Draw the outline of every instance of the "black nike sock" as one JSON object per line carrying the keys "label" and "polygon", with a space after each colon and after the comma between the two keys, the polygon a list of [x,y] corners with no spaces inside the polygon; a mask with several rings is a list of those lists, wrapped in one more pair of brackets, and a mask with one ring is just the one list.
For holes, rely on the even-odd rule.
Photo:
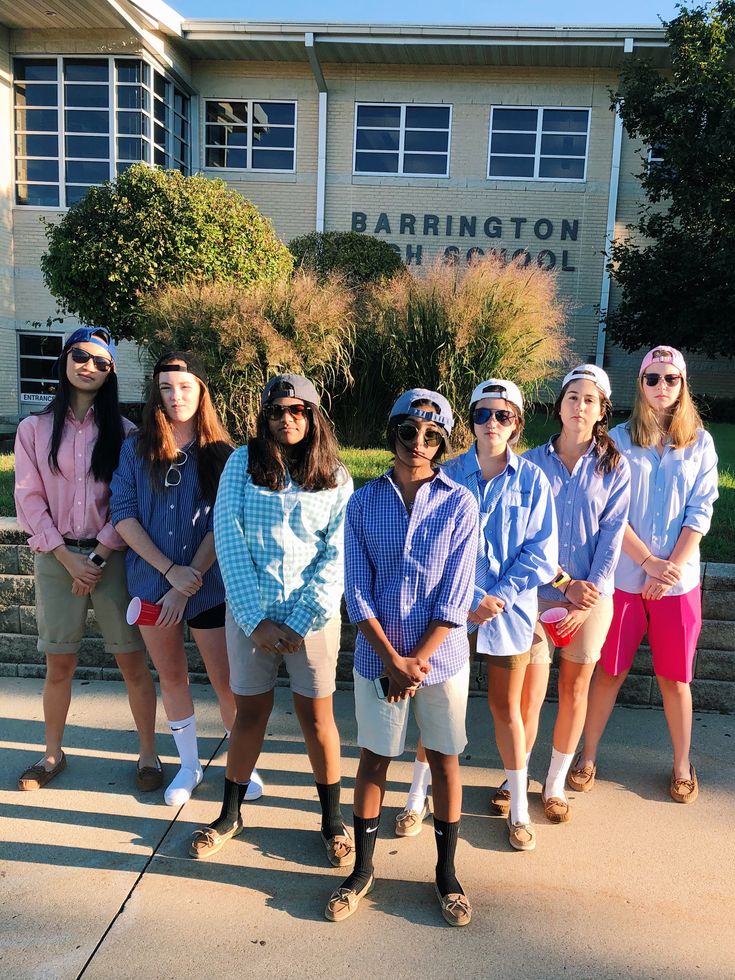
{"label": "black nike sock", "polygon": [[219,817],[210,826],[219,833],[229,830],[240,820],[240,809],[249,783],[240,784],[232,781],[225,776],[222,807]]}
{"label": "black nike sock", "polygon": [[355,865],[352,873],[342,883],[341,887],[352,889],[359,893],[367,885],[374,871],[373,857],[377,836],[377,832],[380,821],[380,815],[373,818],[361,818],[353,814],[356,855]]}
{"label": "black nike sock", "polygon": [[316,786],[319,797],[322,813],[321,831],[328,840],[344,833],[344,823],[340,806],[340,794],[341,784],[339,780],[330,784],[322,784],[316,781]]}
{"label": "black nike sock", "polygon": [[456,877],[454,861],[458,837],[460,821],[450,823],[433,818],[437,851],[436,882],[441,896],[454,893],[464,894],[463,890]]}

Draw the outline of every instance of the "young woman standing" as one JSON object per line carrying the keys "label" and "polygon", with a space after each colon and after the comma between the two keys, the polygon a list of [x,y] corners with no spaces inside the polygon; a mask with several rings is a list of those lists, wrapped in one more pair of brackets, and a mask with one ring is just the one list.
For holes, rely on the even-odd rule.
{"label": "young woman standing", "polygon": [[697,776],[690,759],[692,720],[691,682],[701,622],[699,542],[709,529],[714,503],[718,495],[717,458],[711,436],[704,430],[687,385],[687,367],[681,352],[665,345],[648,351],[641,364],[632,416],[609,434],[631,466],[631,501],[620,561],[616,570],[613,619],[590,692],[583,748],[568,777],[569,786],[580,791],[590,791],[595,780],[598,744],[643,636],[647,631],[674,756],[669,795],[678,803],[693,803],[698,794]]}
{"label": "young woman standing", "polygon": [[342,820],[340,805],[340,741],[333,714],[333,696],[340,639],[340,604],[343,588],[343,530],[345,506],[353,488],[351,478],[338,459],[336,443],[313,384],[302,376],[289,374],[271,378],[262,393],[255,438],[232,454],[223,473],[215,513],[216,548],[227,592],[227,647],[237,712],[229,747],[222,808],[216,821],[196,833],[189,852],[195,858],[207,858],[244,829],[240,812],[273,706],[278,667],[283,660],[289,673],[294,704],[314,774],[322,812],[321,835],[331,865],[346,866],[355,860],[352,842]]}
{"label": "young woman standing", "polygon": [[160,358],[154,367],[152,384],[139,433],[125,441],[112,483],[111,515],[117,531],[129,547],[126,562],[129,593],[162,606],[156,625],[140,627],[147,647],[159,675],[162,699],[182,765],[163,795],[168,805],[182,806],[202,779],[193,704],[189,687],[182,621],[186,621],[199,649],[216,694],[225,730],[231,730],[236,707],[230,690],[224,627],[224,586],[214,555],[213,510],[220,474],[233,447],[215,411],[207,387],[207,376],[201,361],[191,352],[174,351]]}
{"label": "young woman standing", "polygon": [[[553,607],[567,608],[567,617],[556,626],[560,635],[574,634],[568,645],[561,648],[558,682],[558,709],[554,727],[551,759],[542,794],[545,816],[554,824],[569,821],[571,814],[563,787],[584,726],[590,682],[613,616],[614,571],[617,566],[628,515],[630,496],[630,468],[608,435],[607,428],[612,409],[610,383],[606,373],[596,365],[581,364],[566,375],[554,409],[562,429],[545,444],[524,454],[546,474],[555,500],[558,528],[559,566],[555,580],[539,589],[539,614]],[[537,734],[540,710],[546,693],[554,646],[539,620],[536,626],[524,686],[522,705],[527,753],[531,752]],[[503,812],[503,787],[493,803],[497,812]]]}
{"label": "young woman standing", "polygon": [[33,552],[39,651],[46,653],[47,670],[43,697],[46,745],[44,757],[19,776],[19,790],[41,789],[67,766],[62,741],[70,702],[72,681],[90,602],[105,642],[105,650],[114,655],[127,687],[129,701],[141,743],[136,778],[141,792],[160,788],[162,777],[154,746],[156,696],[138,628],[128,626],[124,617],[128,599],[123,556],[125,545],[109,521],[110,480],[117,465],[123,438],[134,426],[120,415],[114,344],[107,329],[82,327],[70,334],[57,363],[59,387],[48,409],[20,421],[15,444],[16,485],[15,496],[18,521],[29,536],[29,544]]}

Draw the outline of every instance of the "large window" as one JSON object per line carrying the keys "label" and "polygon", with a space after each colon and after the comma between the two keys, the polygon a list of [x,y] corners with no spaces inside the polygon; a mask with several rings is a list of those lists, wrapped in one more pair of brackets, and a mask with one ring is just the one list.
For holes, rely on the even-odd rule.
{"label": "large window", "polygon": [[56,391],[58,380],[54,375],[54,366],[63,346],[63,336],[59,334],[34,333],[18,334],[20,393],[21,401],[25,403],[48,403]]}
{"label": "large window", "polygon": [[189,173],[189,98],[163,74],[142,59],[126,58],[51,58],[15,59],[16,204],[65,208],[79,200],[90,187],[111,179],[135,162],[143,161]]}
{"label": "large window", "polygon": [[491,112],[488,178],[513,179],[580,181],[585,180],[590,114],[589,109],[541,107],[492,107]]}
{"label": "large window", "polygon": [[205,120],[205,167],[280,172],[295,172],[296,102],[263,102],[251,100],[207,100]]}
{"label": "large window", "polygon": [[354,169],[355,175],[449,176],[451,105],[373,104],[357,103],[356,107]]}

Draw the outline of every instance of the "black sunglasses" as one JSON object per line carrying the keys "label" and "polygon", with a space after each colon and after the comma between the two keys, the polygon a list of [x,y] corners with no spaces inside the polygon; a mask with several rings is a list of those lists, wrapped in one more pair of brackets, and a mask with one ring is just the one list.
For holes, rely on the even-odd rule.
{"label": "black sunglasses", "polygon": [[[420,430],[414,425],[410,423],[402,423],[397,428],[397,433],[402,442],[407,443],[412,443],[418,438]],[[434,448],[440,446],[443,441],[442,433],[435,429],[424,429],[423,434],[423,442],[424,446]]]}
{"label": "black sunglasses", "polygon": [[269,403],[264,406],[263,413],[266,419],[270,421],[279,421],[287,412],[293,419],[299,419],[307,415],[309,411],[308,407],[304,404],[284,405]]}
{"label": "black sunglasses", "polygon": [[472,420],[474,424],[481,425],[485,424],[493,417],[503,426],[510,426],[517,416],[512,412],[507,410],[498,410],[482,407],[474,410],[472,414]]}
{"label": "black sunglasses", "polygon": [[90,359],[93,361],[95,369],[101,371],[106,372],[111,370],[113,365],[113,361],[103,356],[93,354],[77,347],[71,347],[71,356],[73,361],[78,364],[86,364]]}
{"label": "black sunglasses", "polygon": [[679,374],[668,374],[660,375],[656,373],[646,373],[642,376],[645,383],[648,387],[656,387],[662,379],[668,387],[676,387],[681,381],[683,377]]}

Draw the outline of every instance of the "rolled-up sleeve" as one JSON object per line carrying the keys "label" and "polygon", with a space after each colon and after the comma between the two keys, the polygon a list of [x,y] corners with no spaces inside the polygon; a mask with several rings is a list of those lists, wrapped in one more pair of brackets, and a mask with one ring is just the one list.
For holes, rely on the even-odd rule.
{"label": "rolled-up sleeve", "polygon": [[44,485],[36,464],[35,430],[32,419],[20,423],[17,431],[15,443],[15,471],[16,475],[14,495],[18,522],[29,535],[28,544],[34,552],[49,552],[63,544],[63,537],[55,525],[51,515]]}
{"label": "rolled-up sleeve", "polygon": [[613,574],[619,560],[625,529],[627,525],[630,500],[630,468],[626,458],[621,456],[605,508],[600,517],[598,534],[588,580],[599,589]]}
{"label": "rolled-up sleeve", "polygon": [[475,574],[477,557],[478,525],[478,507],[468,490],[463,496],[463,502],[456,515],[450,550],[446,560],[439,590],[434,600],[432,619],[450,623],[455,626],[466,626],[468,614],[473,603]]}
{"label": "rolled-up sleeve", "polygon": [[370,619],[378,619],[377,605],[374,595],[375,572],[367,549],[363,525],[363,513],[358,497],[353,496],[347,504],[345,520],[345,602],[350,622],[357,623]]}
{"label": "rolled-up sleeve", "polygon": [[683,522],[683,526],[689,527],[703,535],[707,534],[710,529],[714,503],[718,497],[718,473],[717,469],[718,459],[711,435],[707,432],[702,432],[703,448],[700,461],[700,467],[685,505]]}
{"label": "rolled-up sleeve", "polygon": [[111,483],[110,514],[110,522],[114,527],[123,520],[131,518],[139,519],[139,512],[136,482],[136,466],[134,442],[132,438],[128,438],[122,444],[118,466],[113,475]]}

